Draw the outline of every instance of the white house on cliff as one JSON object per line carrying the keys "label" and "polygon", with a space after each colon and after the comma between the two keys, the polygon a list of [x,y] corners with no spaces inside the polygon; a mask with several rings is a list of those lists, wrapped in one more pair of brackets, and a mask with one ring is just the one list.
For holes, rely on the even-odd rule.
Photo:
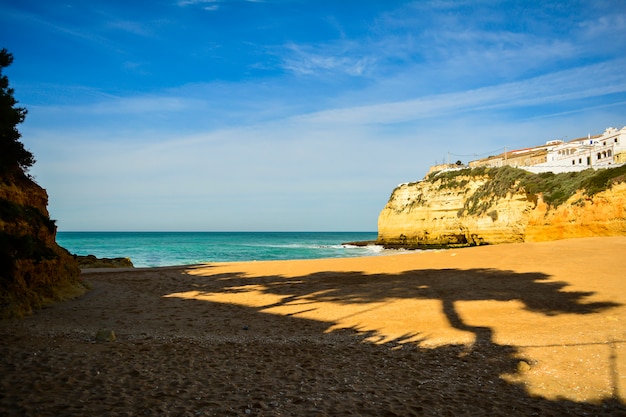
{"label": "white house on cliff", "polygon": [[503,154],[469,162],[469,167],[498,167],[506,165],[517,167],[534,173],[549,172],[559,173],[564,172],[580,171],[591,168],[598,169],[616,167],[626,163],[626,126],[620,129],[608,128],[599,136],[575,139],[567,142],[560,140],[549,141],[544,145],[535,147],[509,151]]}

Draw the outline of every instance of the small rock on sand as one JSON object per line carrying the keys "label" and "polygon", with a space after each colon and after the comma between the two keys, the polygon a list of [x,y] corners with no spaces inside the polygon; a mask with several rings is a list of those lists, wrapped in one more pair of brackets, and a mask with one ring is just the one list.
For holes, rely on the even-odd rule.
{"label": "small rock on sand", "polygon": [[101,329],[97,332],[96,337],[96,341],[101,342],[111,342],[116,340],[116,336],[113,330],[109,329]]}

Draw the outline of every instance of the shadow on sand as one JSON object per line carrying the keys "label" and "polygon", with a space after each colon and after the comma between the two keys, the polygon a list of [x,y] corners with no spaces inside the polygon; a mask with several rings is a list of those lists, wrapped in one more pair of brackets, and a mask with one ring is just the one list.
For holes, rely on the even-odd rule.
{"label": "shadow on sand", "polygon": [[[186,276],[170,293],[193,290],[205,295],[246,293],[251,287],[263,293],[281,297],[280,301],[258,307],[243,307],[265,316],[264,309],[289,305],[302,305],[305,312],[308,303],[323,302],[343,304],[363,304],[398,299],[419,299],[439,301],[446,319],[453,328],[474,333],[476,342],[470,347],[463,345],[451,345],[434,348],[424,348],[415,340],[417,333],[407,334],[382,344],[373,344],[372,339],[385,340],[382,335],[354,328],[328,331],[335,323],[319,323],[315,328],[331,339],[336,332],[359,341],[365,350],[378,349],[377,360],[355,363],[346,358],[353,370],[376,380],[396,378],[394,390],[410,390],[415,404],[397,415],[420,414],[439,410],[438,415],[497,415],[501,412],[531,415],[626,415],[626,406],[617,396],[617,372],[615,368],[615,356],[611,356],[613,397],[594,404],[576,402],[564,399],[554,400],[531,396],[522,385],[505,381],[501,375],[519,373],[520,355],[517,347],[497,344],[493,341],[492,330],[488,327],[471,326],[464,322],[454,304],[461,301],[493,300],[498,301],[520,301],[526,310],[552,316],[563,314],[590,315],[620,305],[612,302],[585,302],[594,293],[563,291],[569,283],[550,281],[547,275],[540,273],[520,273],[490,269],[474,269],[470,270],[444,269],[408,271],[400,274],[377,274],[369,275],[358,272],[321,272],[299,277],[266,276],[250,277],[240,273],[231,273],[202,276]],[[407,371],[401,378],[394,374],[385,375],[386,362],[397,359]],[[280,317],[285,321],[308,321],[288,315]],[[420,311],[406,311],[407,315],[418,315]],[[336,352],[329,351],[328,355],[341,354],[340,349]],[[419,369],[412,378],[410,369]],[[386,415],[396,415],[388,410]]]}
{"label": "shadow on sand", "polygon": [[[0,414],[10,416],[96,415],[349,416],[561,416],[565,415],[626,416],[626,406],[618,395],[620,375],[616,365],[618,353],[623,357],[624,340],[602,346],[603,366],[610,367],[606,397],[593,403],[533,396],[525,386],[505,376],[523,373],[519,368],[524,353],[517,347],[495,343],[492,327],[468,324],[469,316],[459,313],[461,302],[487,300],[514,301],[524,309],[548,316],[596,314],[619,306],[613,302],[591,301],[593,293],[566,291],[567,283],[551,281],[545,274],[483,269],[412,270],[399,274],[368,275],[358,272],[321,272],[298,277],[270,276],[246,276],[244,272],[219,273],[219,268],[206,267],[168,268],[88,275],[94,290],[79,299],[54,305],[23,321],[0,323],[0,336],[6,343],[0,344]],[[390,336],[349,325],[339,329],[339,320],[320,310],[325,319],[304,318],[304,312],[322,308],[317,302],[367,307],[368,303],[390,303],[409,299],[435,301],[451,328],[475,334],[475,343],[426,347],[429,338],[417,324],[414,331],[389,340]],[[115,329],[118,341],[100,345],[83,336],[103,326]],[[420,310],[404,312],[419,318]],[[283,307],[286,314],[271,314]]]}

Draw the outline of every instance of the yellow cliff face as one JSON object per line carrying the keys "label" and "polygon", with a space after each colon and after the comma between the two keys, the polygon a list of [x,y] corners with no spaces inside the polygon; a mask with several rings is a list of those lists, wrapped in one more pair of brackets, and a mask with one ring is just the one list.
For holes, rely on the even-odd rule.
{"label": "yellow cliff face", "polygon": [[581,190],[570,198],[565,204],[555,208],[551,208],[540,199],[536,208],[529,213],[528,224],[526,231],[526,241],[546,241],[571,238],[599,236],[621,236],[626,235],[626,183],[620,183],[615,185],[610,189],[596,195],[592,198],[586,197]]}
{"label": "yellow cliff face", "polygon": [[556,208],[549,206],[538,196],[528,194],[522,189],[513,189],[503,197],[484,196],[476,201],[485,202],[485,210],[469,214],[468,200],[476,197],[475,192],[490,179],[485,176],[457,177],[453,186],[443,180],[425,181],[398,186],[393,192],[387,204],[380,214],[378,221],[378,244],[398,245],[410,247],[493,244],[532,241],[544,241],[578,237],[626,235],[626,183],[620,183],[590,198],[580,191]]}

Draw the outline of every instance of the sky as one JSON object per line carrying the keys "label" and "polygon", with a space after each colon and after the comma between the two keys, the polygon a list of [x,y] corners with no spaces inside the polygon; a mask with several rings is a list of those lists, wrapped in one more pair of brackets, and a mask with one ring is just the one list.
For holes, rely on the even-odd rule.
{"label": "sky", "polygon": [[250,0],[0,0],[0,46],[13,54],[15,62],[5,70],[20,106],[28,109],[26,121],[19,127],[24,145],[38,160],[29,172],[49,194],[49,211],[61,231],[377,231],[377,218],[397,184],[421,180],[431,165],[445,162],[468,161],[514,149],[538,145],[554,139],[570,140],[626,125],[626,3],[622,0],[559,1]]}

